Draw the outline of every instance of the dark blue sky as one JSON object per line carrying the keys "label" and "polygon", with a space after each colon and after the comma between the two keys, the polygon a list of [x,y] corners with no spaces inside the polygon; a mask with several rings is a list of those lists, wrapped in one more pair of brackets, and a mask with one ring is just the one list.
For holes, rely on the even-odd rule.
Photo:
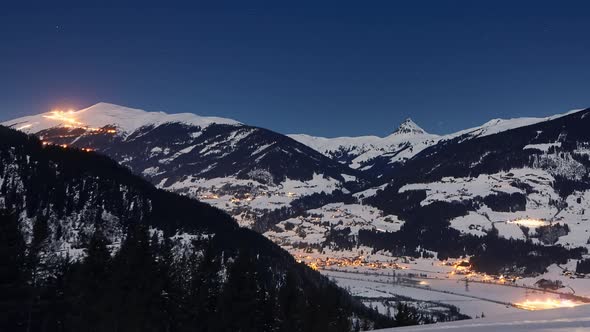
{"label": "dark blue sky", "polygon": [[0,120],[46,111],[53,107],[85,107],[100,100],[145,109],[228,117],[285,133],[301,132],[325,136],[372,134],[384,135],[390,132],[406,117],[410,117],[430,132],[445,133],[476,125],[497,117],[542,116],[590,106],[590,3],[586,1],[432,1],[291,1],[288,7],[285,1],[215,1],[211,4],[177,8],[71,8],[65,7],[25,8],[3,8],[0,13]]}

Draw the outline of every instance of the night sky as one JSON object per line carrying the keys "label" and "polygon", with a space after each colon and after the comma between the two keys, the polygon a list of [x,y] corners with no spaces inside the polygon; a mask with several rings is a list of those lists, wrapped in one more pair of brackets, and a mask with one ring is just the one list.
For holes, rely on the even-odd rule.
{"label": "night sky", "polygon": [[391,1],[288,1],[245,1],[213,1],[209,4],[169,8],[142,7],[78,8],[53,6],[41,8],[2,8],[0,14],[0,120],[48,111],[52,108],[81,108],[103,101],[144,109],[175,113],[184,112],[227,117],[280,132],[333,136],[371,134],[386,135],[408,116],[432,133],[446,133],[477,125],[497,117],[543,116],[590,106],[590,1]]}

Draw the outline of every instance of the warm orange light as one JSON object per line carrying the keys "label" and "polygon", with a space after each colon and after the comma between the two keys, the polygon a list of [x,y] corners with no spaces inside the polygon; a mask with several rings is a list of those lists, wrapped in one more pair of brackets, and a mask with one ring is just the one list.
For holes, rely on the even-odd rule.
{"label": "warm orange light", "polygon": [[336,258],[332,257],[322,258],[315,258],[311,256],[295,255],[295,258],[299,261],[304,262],[313,269],[320,269],[338,267],[342,268],[347,267],[366,267],[374,269],[403,269],[403,267],[393,262],[382,262],[378,261],[370,262],[366,260],[363,256],[351,257],[353,258],[343,257]]}
{"label": "warm orange light", "polygon": [[517,219],[512,221],[508,221],[508,223],[511,223],[516,224],[522,226],[534,228],[546,225],[547,223],[546,221],[538,219],[533,219],[526,218],[522,219]]}
{"label": "warm orange light", "polygon": [[516,307],[527,310],[542,310],[560,308],[570,308],[581,305],[582,303],[559,299],[531,300],[528,299],[522,302],[514,303]]}
{"label": "warm orange light", "polygon": [[50,115],[45,115],[42,117],[44,117],[48,119],[60,121],[64,123],[66,125],[72,125],[81,126],[84,124],[76,120],[74,116],[74,112],[70,110],[71,111],[63,112],[65,111],[53,110]]}

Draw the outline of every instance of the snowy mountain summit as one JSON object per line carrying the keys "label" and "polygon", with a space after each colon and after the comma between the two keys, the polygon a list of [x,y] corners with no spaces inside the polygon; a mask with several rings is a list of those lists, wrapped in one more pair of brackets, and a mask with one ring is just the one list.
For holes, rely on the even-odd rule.
{"label": "snowy mountain summit", "polygon": [[201,116],[191,113],[168,114],[163,112],[150,112],[138,109],[126,107],[109,103],[101,102],[87,108],[76,111],[70,110],[56,110],[36,115],[19,118],[1,123],[3,125],[24,131],[28,133],[37,133],[41,131],[56,127],[77,128],[102,128],[106,126],[117,128],[117,133],[125,135],[131,133],[142,127],[151,126],[156,127],[163,124],[170,123],[179,123],[204,128],[212,124],[241,125],[235,120],[217,117],[209,117]]}
{"label": "snowy mountain summit", "polygon": [[437,135],[429,134],[408,117],[393,133],[385,137],[372,136],[342,137],[331,138],[317,137],[301,134],[288,135],[292,138],[320,152],[325,155],[351,167],[356,169],[365,170],[371,169],[377,164],[393,164],[403,162],[412,157],[423,149],[436,143],[441,138]]}
{"label": "snowy mountain summit", "polygon": [[415,123],[411,118],[407,118],[404,122],[403,121],[394,133],[395,134],[413,134],[422,135],[427,134],[427,132]]}

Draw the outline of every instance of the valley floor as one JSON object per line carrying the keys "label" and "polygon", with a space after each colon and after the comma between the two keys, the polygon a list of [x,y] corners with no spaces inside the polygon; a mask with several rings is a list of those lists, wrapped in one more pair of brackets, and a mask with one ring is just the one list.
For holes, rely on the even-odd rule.
{"label": "valley floor", "polygon": [[[382,313],[387,314],[388,307],[393,314],[396,302],[388,301],[402,298],[411,305],[428,311],[445,312],[451,306],[458,308],[460,312],[473,318],[486,317],[501,317],[507,314],[527,313],[524,307],[536,310],[564,307],[574,307],[590,302],[590,280],[583,278],[577,278],[564,271],[568,266],[551,266],[546,274],[535,278],[515,278],[491,276],[470,271],[461,260],[439,262],[437,259],[418,259],[396,258],[380,254],[356,257],[346,257],[344,252],[333,252],[321,254],[299,253],[294,248],[289,248],[296,258],[319,270],[323,274],[331,278],[353,295],[359,297],[368,305],[375,307]],[[541,290],[535,286],[535,282],[542,278],[561,280],[565,286],[557,290]]]}

